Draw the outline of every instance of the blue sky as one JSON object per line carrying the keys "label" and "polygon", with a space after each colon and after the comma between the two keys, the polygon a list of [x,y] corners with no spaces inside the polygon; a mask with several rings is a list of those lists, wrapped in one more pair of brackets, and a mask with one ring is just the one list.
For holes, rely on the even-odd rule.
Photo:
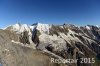
{"label": "blue sky", "polygon": [[100,27],[100,0],[0,0],[0,28],[2,28],[8,25],[10,25],[14,24],[18,22],[25,23],[30,25],[36,22],[46,23],[51,24],[58,24],[69,23],[79,25],[85,25],[89,24],[94,25],[99,25]]}

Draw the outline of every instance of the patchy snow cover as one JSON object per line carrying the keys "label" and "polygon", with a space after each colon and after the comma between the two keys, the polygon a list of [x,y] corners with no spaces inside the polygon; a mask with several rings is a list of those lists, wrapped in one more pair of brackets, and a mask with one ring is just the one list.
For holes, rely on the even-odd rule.
{"label": "patchy snow cover", "polygon": [[35,45],[34,45],[30,44],[32,45],[27,44],[23,44],[23,43],[17,41],[11,40],[11,42],[22,46],[28,47],[34,49],[36,49]]}
{"label": "patchy snow cover", "polygon": [[16,24],[12,26],[11,31],[13,31],[17,33],[18,34],[20,34],[24,32],[25,31],[27,31],[29,36],[32,36],[32,32],[30,32],[34,30],[33,29],[37,26],[29,26],[26,24]]}
{"label": "patchy snow cover", "polygon": [[33,32],[33,29],[37,26],[29,26],[29,27]]}
{"label": "patchy snow cover", "polygon": [[100,28],[98,27],[100,26],[96,25],[97,28]]}
{"label": "patchy snow cover", "polygon": [[22,26],[21,24],[20,32],[26,31],[30,31],[30,27],[29,29],[28,25],[24,24]]}
{"label": "patchy snow cover", "polygon": [[89,26],[85,26],[86,28],[86,29],[90,30],[91,28]]}
{"label": "patchy snow cover", "polygon": [[83,42],[76,37],[75,37],[74,33],[75,34],[77,35],[78,34],[73,31],[69,29],[68,28],[69,31],[66,36],[64,33],[59,33],[60,36],[64,39],[65,39],[70,45],[72,40],[73,41],[83,43]]}
{"label": "patchy snow cover", "polygon": [[38,23],[37,26],[37,31],[38,29],[41,33],[45,33],[49,34],[49,30],[50,26],[51,25],[47,24]]}
{"label": "patchy snow cover", "polygon": [[75,34],[78,35],[78,34],[73,31],[69,29],[68,28],[69,31],[67,35],[67,36],[69,39],[70,40],[74,40],[74,41],[82,43],[82,41],[80,41],[76,36],[75,38]]}
{"label": "patchy snow cover", "polygon": [[34,26],[29,26],[25,24],[16,24],[12,26],[11,31],[17,32],[15,33],[17,34],[22,34],[23,36],[23,32],[26,31],[28,32],[28,36],[30,36],[28,38],[31,45],[34,45],[32,39],[31,41],[32,37],[32,30],[36,27]]}
{"label": "patchy snow cover", "polygon": [[45,33],[49,34],[49,30],[50,26],[51,25],[47,24],[38,23],[37,25],[29,26],[26,24],[17,24],[13,25],[11,30],[16,32],[17,33],[21,33],[25,31],[31,32],[30,31],[31,29],[33,32],[34,27],[35,28],[41,32],[41,33]]}
{"label": "patchy snow cover", "polygon": [[20,25],[21,24],[16,24],[14,25],[13,25],[11,30],[16,32],[17,33],[21,33],[25,31],[31,32],[30,31],[30,27],[29,29],[28,25],[24,24]]}
{"label": "patchy snow cover", "polygon": [[87,43],[89,42],[89,44],[93,43],[94,42],[94,43],[96,42],[92,40],[86,37],[82,36],[85,40],[85,41],[89,41]]}
{"label": "patchy snow cover", "polygon": [[[39,23],[36,23],[38,24],[31,26],[29,26],[25,24],[20,25],[22,24],[17,24],[13,25],[11,30],[15,31],[16,33],[20,33],[20,34],[25,31],[27,31],[29,36],[29,40],[32,45],[33,41],[31,40],[32,36],[32,34],[31,29],[34,33],[34,29],[36,29],[40,31],[41,33],[41,35],[39,37],[40,44],[39,44],[38,48],[43,50],[43,48],[44,50],[46,46],[50,45],[54,47],[54,51],[60,51],[64,49],[66,49],[66,41],[71,45],[73,44],[71,43],[72,41],[75,42],[79,42],[83,44],[83,42],[77,37],[74,35],[81,35],[82,36],[81,34],[76,33],[70,29],[68,29],[68,32],[66,36],[64,33],[59,33],[61,32],[57,33],[60,35],[58,36],[54,34],[53,36],[49,35],[49,28],[51,28],[51,25]],[[83,36],[84,37],[83,38],[91,44],[93,41],[94,43],[94,41],[88,38]],[[90,30],[90,27],[88,26],[85,27],[89,30]],[[62,25],[61,27],[63,28]]]}
{"label": "patchy snow cover", "polygon": [[52,51],[61,51],[65,49],[66,49],[66,42],[64,41],[65,40],[56,35],[54,35],[52,36],[44,33],[39,36],[40,43],[38,47],[39,49],[44,50],[46,46],[50,45],[55,49]]}
{"label": "patchy snow cover", "polygon": [[20,30],[20,28],[19,24],[14,24],[16,25],[13,25],[11,30],[16,32]]}

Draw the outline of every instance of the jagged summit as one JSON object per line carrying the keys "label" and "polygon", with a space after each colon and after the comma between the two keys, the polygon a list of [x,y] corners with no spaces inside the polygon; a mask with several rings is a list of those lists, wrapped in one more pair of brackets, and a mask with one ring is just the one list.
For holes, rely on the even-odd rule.
{"label": "jagged summit", "polygon": [[31,26],[37,25],[38,23],[37,21],[35,24],[34,22]]}
{"label": "jagged summit", "polygon": [[[52,25],[40,23],[34,23],[31,25],[24,24],[18,23],[14,25],[11,25],[5,28],[6,29],[11,29],[15,31],[18,31],[23,32],[24,30],[28,31],[29,27],[32,31],[36,26],[39,31],[40,29],[40,32],[44,31],[48,31],[49,29],[49,27],[50,29]],[[93,28],[99,28],[99,26],[95,25],[91,25],[81,26],[77,26],[72,24],[68,24],[64,23],[63,25],[57,25],[60,26],[66,26],[70,28],[74,27],[72,28],[76,27],[80,27],[78,28],[82,27],[85,28],[89,30]]]}
{"label": "jagged summit", "polygon": [[94,39],[99,39],[98,35],[99,35],[100,28],[96,26],[90,25],[77,27],[77,26],[70,24],[63,24],[62,26],[60,25],[52,25],[39,23],[35,23],[30,26],[26,24],[22,24],[18,23],[17,24],[10,26],[5,29],[7,29],[11,31],[13,31],[19,34],[23,33],[23,32],[27,31],[30,36],[31,33],[35,33],[33,32],[37,30],[42,34],[42,33],[51,34],[53,35],[54,34],[58,35],[59,33],[63,33],[67,34],[68,32],[69,31],[74,32],[78,34],[88,36]]}
{"label": "jagged summit", "polygon": [[18,24],[12,25],[10,26],[5,29],[9,29],[9,30],[21,33],[21,32],[28,31],[32,30],[33,32],[34,28],[35,28],[41,32],[44,33],[42,32],[47,32],[48,34],[50,26],[51,25],[39,23],[35,23],[30,26],[26,24],[22,24],[16,23]]}

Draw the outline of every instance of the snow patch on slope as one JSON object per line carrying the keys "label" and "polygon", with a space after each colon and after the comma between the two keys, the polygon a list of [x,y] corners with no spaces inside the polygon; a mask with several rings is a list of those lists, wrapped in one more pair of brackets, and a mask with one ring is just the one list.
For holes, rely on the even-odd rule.
{"label": "snow patch on slope", "polygon": [[72,41],[77,42],[79,42],[83,44],[83,42],[77,38],[74,34],[76,34],[76,35],[78,34],[73,31],[69,29],[68,29],[69,31],[66,36],[64,33],[59,33],[59,35],[71,45],[71,43]]}
{"label": "snow patch on slope", "polygon": [[38,47],[39,49],[43,50],[47,49],[45,47],[49,45],[50,45],[54,48],[53,51],[61,51],[65,49],[66,49],[66,44],[65,40],[54,34],[53,36],[43,33],[39,36],[40,43]]}
{"label": "snow patch on slope", "polygon": [[86,29],[90,30],[91,28],[89,26],[85,26]]}
{"label": "snow patch on slope", "polygon": [[20,34],[21,33],[23,33],[25,31],[29,32],[34,30],[35,29],[39,30],[40,33],[45,33],[49,34],[49,28],[52,27],[48,24],[36,23],[38,24],[34,24],[31,26],[26,25],[28,24],[17,24],[10,26],[12,28],[10,30]]}
{"label": "snow patch on slope", "polygon": [[44,24],[38,23],[37,26],[37,31],[38,29],[41,33],[45,33],[49,34],[49,30],[50,26],[49,24]]}
{"label": "snow patch on slope", "polygon": [[16,24],[14,25],[13,25],[11,30],[16,32],[17,33],[21,33],[25,31],[28,31],[29,33],[30,29],[28,26],[29,25],[24,24],[20,25],[21,24]]}
{"label": "snow patch on slope", "polygon": [[85,40],[86,41],[87,40],[88,41],[87,44],[89,41],[89,44],[94,43],[96,42],[86,37],[82,36]]}

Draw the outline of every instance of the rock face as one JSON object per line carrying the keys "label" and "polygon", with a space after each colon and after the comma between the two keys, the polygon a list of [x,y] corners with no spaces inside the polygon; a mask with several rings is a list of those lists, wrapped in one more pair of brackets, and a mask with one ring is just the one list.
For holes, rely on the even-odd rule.
{"label": "rock face", "polygon": [[44,52],[42,52],[38,50],[36,50],[30,47],[23,45],[22,46],[19,42],[19,44],[15,42],[16,43],[10,41],[12,40],[17,41],[18,39],[16,34],[15,36],[15,34],[10,32],[6,30],[0,30],[0,65],[3,66],[57,66],[57,64],[50,64],[50,57],[52,57],[48,55],[43,53]]}
{"label": "rock face", "polygon": [[[10,66],[53,66],[59,65],[63,66],[67,65],[65,66],[100,66],[100,28],[96,26],[89,25],[82,27],[81,25],[80,27],[73,25],[69,24],[57,25],[52,25],[37,23],[36,23],[31,26],[29,26],[25,24],[16,24],[5,29],[6,30],[1,30],[1,32],[7,33],[7,39],[6,37],[5,39],[4,35],[0,34],[0,41],[3,43],[0,43],[0,47],[6,49],[4,49],[0,50],[1,55],[0,53],[1,61],[3,58],[6,63],[6,64],[10,64]],[[68,63],[61,65],[63,64],[54,64],[50,63],[50,60],[51,56],[55,58],[61,59],[78,59],[77,63]],[[80,62],[82,61],[81,58],[85,58],[92,59],[92,62],[95,62],[93,63],[89,63],[89,60],[82,63]],[[4,54],[8,53],[8,56],[10,53],[10,57],[5,58],[6,56],[4,58]],[[8,61],[6,60],[11,60],[10,59],[14,61]],[[10,32],[5,32],[5,31],[9,31]],[[42,64],[43,62],[43,65],[38,65],[41,64]],[[3,50],[4,50],[4,53],[3,55]],[[9,33],[11,34],[8,35],[8,33]],[[4,47],[2,46],[3,44],[4,46]],[[40,53],[43,52],[45,53]],[[19,64],[21,65],[16,65]],[[12,36],[13,35],[15,36]],[[7,49],[8,48],[10,49]],[[21,64],[22,62],[22,65]]]}

